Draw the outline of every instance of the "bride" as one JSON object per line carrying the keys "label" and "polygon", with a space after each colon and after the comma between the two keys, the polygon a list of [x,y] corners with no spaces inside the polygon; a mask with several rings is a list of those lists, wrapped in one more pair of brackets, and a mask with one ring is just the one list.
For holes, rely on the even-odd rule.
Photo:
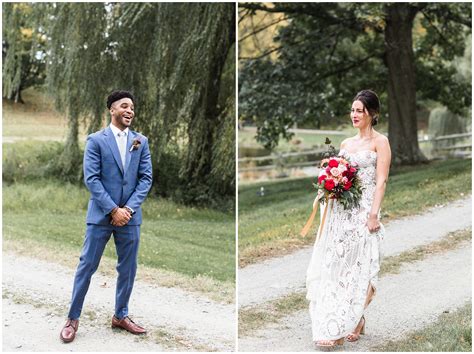
{"label": "bride", "polygon": [[307,299],[311,301],[309,308],[312,324],[312,337],[317,347],[332,347],[338,344],[343,344],[345,338],[349,341],[357,341],[365,326],[364,310],[370,302],[377,288],[377,278],[380,267],[380,243],[384,234],[383,225],[379,222],[380,210],[388,177],[391,158],[391,153],[388,139],[382,134],[375,131],[374,127],[377,123],[380,109],[380,104],[377,94],[370,90],[363,90],[357,94],[353,101],[350,115],[354,127],[359,130],[357,135],[342,141],[340,155],[359,165],[359,175],[363,189],[359,207],[344,210],[342,205],[336,201],[324,204],[329,206],[325,223],[318,241],[314,248],[307,274]]}

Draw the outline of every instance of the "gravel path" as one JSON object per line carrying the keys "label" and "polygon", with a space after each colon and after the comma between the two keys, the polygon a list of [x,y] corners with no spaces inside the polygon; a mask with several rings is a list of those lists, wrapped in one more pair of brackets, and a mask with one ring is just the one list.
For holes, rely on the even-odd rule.
{"label": "gravel path", "polygon": [[[231,351],[235,349],[235,305],[221,304],[176,288],[166,288],[136,281],[130,303],[130,316],[150,330],[150,334],[143,340],[127,334],[120,334],[123,338],[122,342],[129,342],[134,345],[119,345],[120,339],[116,342],[109,326],[114,307],[115,289],[115,278],[110,278],[96,273],[93,278],[85,301],[80,331],[81,335],[72,343],[66,346],[60,343],[59,333],[67,315],[72,288],[74,271],[56,264],[20,256],[10,253],[3,253],[3,289],[10,299],[4,301],[3,313],[4,323],[11,323],[3,329],[4,350],[29,350],[32,344],[28,344],[32,328],[37,340],[34,344],[34,351],[51,351],[55,347],[64,350],[79,351],[87,347],[95,351],[110,350],[114,347],[137,351],[159,351],[164,349],[159,345],[150,345],[155,341],[155,337],[160,335],[170,342],[170,350],[173,350],[173,342],[181,343],[184,348],[179,349]],[[58,317],[50,324],[45,325],[44,310],[28,311],[23,320],[29,320],[28,332],[21,329],[23,307],[41,306],[54,311]],[[51,341],[57,342],[57,346],[51,346]],[[88,327],[92,322],[96,327]],[[90,321],[87,314],[92,316]],[[16,305],[13,301],[21,303]]]}
{"label": "gravel path", "polygon": [[[307,267],[309,263],[312,251],[312,245],[289,255],[272,259],[240,269],[238,273],[238,299],[239,307],[253,305],[281,297],[304,287]],[[386,227],[386,234],[382,246],[382,252],[384,256],[391,256],[420,245],[429,243],[444,236],[448,233],[468,227],[472,224],[472,211],[471,196],[441,207],[433,208],[423,214],[392,221]]]}
{"label": "gravel path", "polygon": [[[356,343],[346,343],[338,350],[363,352],[389,339],[395,339],[407,333],[421,328],[435,320],[443,311],[453,310],[463,305],[471,299],[472,267],[471,242],[464,242],[458,249],[433,256],[421,261],[403,266],[399,274],[383,276],[379,281],[378,293],[366,311],[366,334]],[[311,335],[311,323],[308,311],[304,310],[287,317],[275,324],[258,331],[251,337],[239,338],[238,351],[314,351]]]}
{"label": "gravel path", "polygon": [[133,337],[125,333],[113,330],[108,326],[91,326],[90,324],[81,322],[75,341],[71,344],[65,345],[59,339],[59,330],[64,324],[64,317],[55,316],[49,309],[35,307],[29,304],[19,304],[8,298],[3,300],[3,351],[76,351],[80,352],[95,351],[109,351],[113,352],[130,351],[161,351],[166,350],[162,346],[140,337]]}

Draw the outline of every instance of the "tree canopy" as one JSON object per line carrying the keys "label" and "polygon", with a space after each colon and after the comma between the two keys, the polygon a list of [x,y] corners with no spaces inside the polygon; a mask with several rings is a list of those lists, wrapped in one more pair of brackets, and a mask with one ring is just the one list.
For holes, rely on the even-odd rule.
{"label": "tree canopy", "polygon": [[[241,118],[254,121],[258,129],[257,140],[270,149],[276,146],[280,138],[288,138],[292,135],[287,131],[294,123],[315,122],[316,126],[348,115],[352,98],[362,89],[370,88],[378,92],[382,102],[383,118],[389,118],[389,135],[395,160],[404,163],[415,163],[424,159],[417,146],[416,127],[416,104],[423,100],[434,100],[446,106],[455,113],[466,114],[471,102],[471,75],[460,75],[453,63],[458,58],[463,56],[471,33],[471,3],[465,3],[255,3],[240,3],[241,21],[262,12],[281,13],[286,16],[286,25],[280,26],[274,39],[275,48],[251,58],[241,59],[239,77],[239,113]],[[277,52],[275,60],[266,54]]]}

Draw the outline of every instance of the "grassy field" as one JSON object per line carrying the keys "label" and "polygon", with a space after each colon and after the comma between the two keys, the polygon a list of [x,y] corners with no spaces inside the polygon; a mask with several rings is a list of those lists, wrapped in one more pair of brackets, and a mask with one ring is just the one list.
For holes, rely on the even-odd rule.
{"label": "grassy field", "polygon": [[[301,246],[311,244],[314,239],[314,231],[308,233],[307,237],[302,238],[298,235],[310,213],[315,194],[313,184],[313,178],[303,178],[288,181],[268,182],[249,185],[239,187],[239,262],[241,266],[252,263],[268,257],[286,253]],[[382,207],[382,222],[387,222],[395,218],[419,213],[428,208],[438,204],[443,204],[471,193],[471,160],[449,160],[445,161],[436,161],[423,165],[392,169]],[[261,197],[258,192],[263,185],[265,192],[265,196]],[[312,228],[316,230],[317,220]]]}
{"label": "grassy field", "polygon": [[[40,91],[32,89],[26,89],[22,94],[25,104],[16,103],[3,99],[2,104],[3,120],[2,125],[4,141],[10,142],[14,140],[32,139],[39,140],[64,140],[67,132],[67,120],[60,114],[54,110],[52,102],[45,94]],[[81,126],[80,133],[80,139],[82,142],[85,138],[85,129]]]}
{"label": "grassy field", "polygon": [[397,341],[390,341],[383,345],[371,349],[371,351],[388,352],[472,352],[472,304],[470,302],[456,311],[449,313],[444,313],[438,317],[438,321],[421,330],[415,332],[404,338]]}
{"label": "grassy field", "polygon": [[[233,282],[235,277],[235,232],[233,215],[211,210],[184,207],[162,199],[147,198],[143,207],[144,213],[144,221],[142,226],[139,262],[149,267],[174,271],[193,277],[200,275],[223,281]],[[79,256],[85,230],[85,218],[89,194],[85,187],[49,181],[37,181],[26,184],[18,183],[11,185],[3,185],[3,236],[5,241],[22,241],[47,245],[58,252],[71,254],[74,258]],[[104,256],[115,259],[115,251],[113,242],[109,242]]]}
{"label": "grassy field", "polygon": [[[344,130],[345,135],[333,135],[313,133],[296,133],[290,141],[286,141],[285,139],[280,140],[278,147],[275,150],[275,152],[295,151],[314,148],[324,148],[324,142],[326,137],[330,138],[333,145],[338,147],[344,139],[351,135],[350,131]],[[238,137],[239,146],[253,147],[255,148],[262,147],[255,140],[255,129],[244,128],[243,130],[239,130]]]}

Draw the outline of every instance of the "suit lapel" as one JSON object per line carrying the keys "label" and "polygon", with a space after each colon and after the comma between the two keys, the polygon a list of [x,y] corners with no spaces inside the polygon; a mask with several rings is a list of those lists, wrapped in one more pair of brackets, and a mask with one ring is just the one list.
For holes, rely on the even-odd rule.
{"label": "suit lapel", "polygon": [[104,135],[106,135],[106,141],[118,166],[123,174],[124,174],[124,170],[122,165],[122,161],[120,155],[120,154],[116,140],[114,135],[110,127],[106,127],[108,128],[104,130]]}
{"label": "suit lapel", "polygon": [[127,134],[126,157],[125,168],[125,172],[127,171],[130,164],[131,159],[132,155],[133,152],[130,152],[130,151],[134,137],[135,139],[135,135],[129,128],[129,134]]}

